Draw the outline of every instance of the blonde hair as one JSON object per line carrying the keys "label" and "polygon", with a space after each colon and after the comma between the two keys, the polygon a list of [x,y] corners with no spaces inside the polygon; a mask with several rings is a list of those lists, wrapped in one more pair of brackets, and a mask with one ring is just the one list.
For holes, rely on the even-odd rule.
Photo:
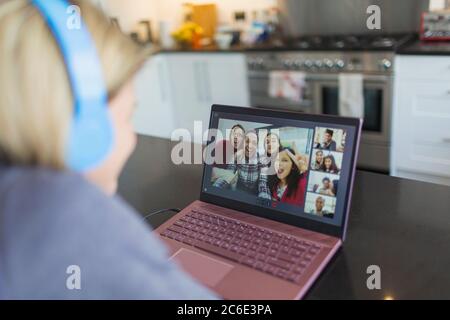
{"label": "blonde hair", "polygon": [[[73,108],[73,98],[63,59],[58,46],[49,29],[37,9],[26,0],[12,0],[0,5],[0,162],[17,165],[32,166],[41,166],[57,169],[65,169],[66,146],[71,123]],[[82,16],[95,42],[102,65],[106,85],[110,100],[139,68],[149,54],[121,32],[101,11],[86,0],[71,1],[80,7]]]}

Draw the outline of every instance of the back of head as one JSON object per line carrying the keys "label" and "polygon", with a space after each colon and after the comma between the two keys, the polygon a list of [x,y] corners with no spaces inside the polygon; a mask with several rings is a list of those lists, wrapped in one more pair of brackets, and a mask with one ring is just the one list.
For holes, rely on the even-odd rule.
{"label": "back of head", "polygon": [[[66,147],[72,118],[74,102],[69,81],[64,62],[57,43],[40,13],[28,0],[10,0],[0,5],[0,162],[14,165],[33,166],[41,166],[57,169],[64,169]],[[81,16],[88,28],[94,41],[101,63],[109,99],[113,98],[121,88],[136,72],[147,57],[147,53],[121,32],[101,11],[86,0],[76,0],[71,2],[80,8]]]}

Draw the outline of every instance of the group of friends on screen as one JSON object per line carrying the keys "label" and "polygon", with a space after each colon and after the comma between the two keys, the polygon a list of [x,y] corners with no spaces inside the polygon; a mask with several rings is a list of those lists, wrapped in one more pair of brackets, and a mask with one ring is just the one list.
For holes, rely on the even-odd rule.
{"label": "group of friends on screen", "polygon": [[217,161],[213,171],[212,182],[215,187],[237,190],[264,199],[286,203],[298,206],[304,205],[304,198],[307,186],[307,179],[309,168],[309,160],[307,155],[299,152],[294,141],[288,146],[281,143],[279,134],[269,131],[264,137],[264,153],[258,152],[260,135],[255,129],[245,130],[242,125],[236,124],[231,129],[229,140],[220,140],[216,146],[216,150],[222,151],[223,161]]}
{"label": "group of friends on screen", "polygon": [[[211,178],[211,182],[214,187],[239,191],[259,198],[306,208],[303,212],[332,219],[334,215],[342,155],[345,145],[345,133],[327,128],[316,128],[313,142],[311,141],[310,147],[302,147],[300,152],[295,142],[285,138],[280,140],[280,134],[285,128],[280,128],[264,130],[264,134],[258,129],[251,128],[246,130],[242,124],[236,123],[229,130],[228,139],[219,140],[215,145],[216,154]],[[339,137],[338,142],[333,138],[337,132]],[[312,155],[314,159],[310,161],[311,148],[313,151]],[[320,176],[320,184],[316,182]],[[297,129],[302,130],[313,130],[311,129]]]}
{"label": "group of friends on screen", "polygon": [[306,199],[305,212],[316,215],[333,218],[336,210],[336,203],[338,192],[339,182],[341,177],[342,163],[347,134],[345,130],[340,129],[320,128],[316,128],[315,133],[315,137],[314,148],[312,154],[313,160],[311,161],[310,174]]}

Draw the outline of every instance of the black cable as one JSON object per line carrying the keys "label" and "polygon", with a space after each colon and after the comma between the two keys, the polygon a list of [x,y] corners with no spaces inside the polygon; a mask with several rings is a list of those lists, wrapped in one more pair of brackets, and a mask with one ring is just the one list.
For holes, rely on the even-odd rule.
{"label": "black cable", "polygon": [[143,218],[144,221],[156,215],[167,212],[173,212],[177,213],[181,212],[181,210],[177,208],[168,208],[166,209],[162,209],[151,213],[147,215]]}

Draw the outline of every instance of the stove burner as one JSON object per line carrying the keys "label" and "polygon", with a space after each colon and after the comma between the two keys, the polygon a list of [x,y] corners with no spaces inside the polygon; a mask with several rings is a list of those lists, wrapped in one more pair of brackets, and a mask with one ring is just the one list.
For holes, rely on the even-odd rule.
{"label": "stove burner", "polygon": [[298,43],[298,46],[301,48],[314,48],[319,47],[323,45],[323,39],[320,37],[304,37],[306,38],[301,38]]}
{"label": "stove burner", "polygon": [[302,49],[306,49],[310,48],[310,43],[308,41],[304,40],[303,40],[299,42],[298,43],[298,47]]}
{"label": "stove burner", "polygon": [[361,46],[361,41],[355,36],[350,36],[348,37],[340,37],[332,40],[331,43],[331,47],[334,47],[340,49],[348,48],[352,48],[356,47]]}
{"label": "stove burner", "polygon": [[345,42],[343,40],[339,40],[335,42],[334,43],[334,47],[339,48],[344,48],[345,46]]}
{"label": "stove burner", "polygon": [[306,36],[298,38],[291,43],[294,48],[309,50],[393,50],[411,38],[411,35],[405,34],[393,34],[389,35],[358,35],[342,36],[338,35],[334,36]]}
{"label": "stove burner", "polygon": [[393,38],[385,37],[381,37],[383,38],[379,38],[375,39],[372,43],[372,46],[379,47],[392,47],[395,45],[395,41]]}

